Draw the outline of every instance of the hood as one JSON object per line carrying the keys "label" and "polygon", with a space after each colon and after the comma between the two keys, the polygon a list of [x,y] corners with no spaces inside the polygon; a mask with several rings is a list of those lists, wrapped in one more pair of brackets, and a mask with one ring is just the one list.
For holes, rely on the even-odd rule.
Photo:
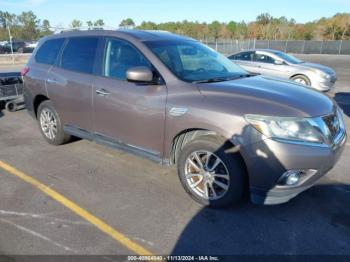
{"label": "hood", "polygon": [[290,81],[262,76],[255,76],[253,77],[243,78],[235,80],[212,83],[204,83],[198,84],[199,91],[208,99],[215,100],[222,106],[228,107],[239,115],[250,114],[258,114],[270,116],[293,117],[313,117],[325,115],[331,113],[334,108],[334,104],[332,100],[322,93]]}
{"label": "hood", "polygon": [[317,69],[323,72],[331,75],[335,74],[335,71],[331,68],[320,64],[305,62],[304,62],[300,64],[297,64],[298,67],[311,68]]}

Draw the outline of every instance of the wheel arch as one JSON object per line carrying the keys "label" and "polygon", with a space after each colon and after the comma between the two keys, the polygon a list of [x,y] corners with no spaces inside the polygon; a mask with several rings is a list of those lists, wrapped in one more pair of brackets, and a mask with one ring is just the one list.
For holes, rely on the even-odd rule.
{"label": "wheel arch", "polygon": [[188,143],[202,136],[206,136],[210,135],[212,136],[219,137],[223,142],[223,143],[227,142],[231,144],[232,146],[232,152],[237,152],[240,157],[246,168],[246,165],[243,157],[239,149],[239,145],[234,144],[231,139],[228,138],[223,135],[211,130],[200,128],[189,128],[191,129],[187,129],[183,130],[176,135],[172,140],[171,146],[170,149],[170,164],[176,164],[177,160],[182,148]]}
{"label": "wheel arch", "polygon": [[35,97],[33,101],[33,108],[35,116],[37,117],[37,112],[40,104],[45,101],[50,99],[47,96],[40,94],[36,96]]}
{"label": "wheel arch", "polygon": [[245,191],[248,192],[249,190],[249,174],[247,166],[244,158],[240,151],[240,146],[234,144],[232,140],[227,138],[224,136],[214,131],[206,129],[198,128],[193,128],[189,129],[185,129],[180,132],[173,138],[171,147],[170,156],[170,164],[175,165],[180,154],[182,148],[188,143],[202,136],[208,136],[208,135],[217,137],[221,140],[223,144],[228,143],[233,148],[228,149],[230,152],[235,153],[238,158],[239,158],[245,173],[244,179],[244,183]]}
{"label": "wheel arch", "polygon": [[289,79],[293,80],[291,79],[297,76],[302,76],[308,79],[311,84],[311,80],[310,77],[306,74],[302,72],[300,72],[292,74],[289,78]]}

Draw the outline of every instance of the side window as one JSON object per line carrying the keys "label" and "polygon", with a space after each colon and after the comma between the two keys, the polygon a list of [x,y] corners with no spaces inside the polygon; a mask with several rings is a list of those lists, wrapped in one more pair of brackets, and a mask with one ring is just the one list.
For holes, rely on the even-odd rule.
{"label": "side window", "polygon": [[240,60],[248,61],[252,61],[253,59],[252,60],[254,52],[244,52],[246,53],[242,53],[241,56]]}
{"label": "side window", "polygon": [[83,73],[92,74],[93,70],[95,55],[98,43],[98,37],[73,37],[69,39],[69,40],[63,51],[61,61],[61,67],[65,69],[79,72]]}
{"label": "side window", "polygon": [[126,80],[126,73],[129,68],[137,66],[146,66],[151,68],[150,64],[145,58],[137,49],[127,42],[122,40],[112,39],[108,39],[106,43],[104,72],[103,75],[107,77],[115,78],[121,80]]}
{"label": "side window", "polygon": [[273,63],[276,61],[273,58],[267,55],[259,53],[256,53],[254,57],[254,61],[258,62],[269,63]]}
{"label": "side window", "polygon": [[251,61],[252,61],[253,52],[241,52],[243,53],[236,54],[229,57],[229,59],[236,60]]}
{"label": "side window", "polygon": [[45,64],[52,65],[54,64],[57,58],[57,56],[63,44],[65,39],[63,38],[57,38],[59,39],[54,39],[48,40],[41,45],[35,56],[35,60],[36,62]]}
{"label": "side window", "polygon": [[232,55],[228,57],[228,59],[233,60],[237,60],[238,55]]}

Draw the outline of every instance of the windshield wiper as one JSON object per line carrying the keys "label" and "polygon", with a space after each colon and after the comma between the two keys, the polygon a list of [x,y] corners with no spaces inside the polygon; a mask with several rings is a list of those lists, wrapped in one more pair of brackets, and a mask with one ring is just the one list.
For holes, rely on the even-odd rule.
{"label": "windshield wiper", "polygon": [[227,81],[231,79],[225,78],[208,78],[210,79],[198,80],[191,82],[194,83],[209,83],[218,82]]}
{"label": "windshield wiper", "polygon": [[238,75],[230,79],[231,80],[242,78],[246,78],[256,76],[260,74],[258,73],[253,73],[255,74],[251,73],[248,73],[244,74]]}
{"label": "windshield wiper", "polygon": [[198,80],[191,82],[194,83],[210,83],[217,82],[228,81],[237,79],[242,78],[255,76],[258,74],[254,74],[246,73],[247,74],[242,74],[236,75],[229,77],[223,77],[211,78],[202,80]]}

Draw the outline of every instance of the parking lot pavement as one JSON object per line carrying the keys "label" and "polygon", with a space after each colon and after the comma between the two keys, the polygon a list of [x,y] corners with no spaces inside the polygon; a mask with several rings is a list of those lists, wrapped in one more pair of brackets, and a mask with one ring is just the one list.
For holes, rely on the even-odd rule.
{"label": "parking lot pavement", "polygon": [[[24,110],[14,113],[5,113],[0,120],[0,159],[36,179],[70,199],[137,243],[156,254],[295,254],[350,254],[350,167],[348,163],[350,148],[349,143],[338,165],[315,186],[286,204],[275,206],[257,206],[245,201],[241,204],[226,210],[213,210],[200,207],[185,194],[176,176],[175,170],[159,166],[141,158],[117,151],[83,140],[57,147],[49,145],[42,139],[36,124]],[[133,254],[128,248],[24,181],[0,169],[0,245],[2,254]],[[348,127],[350,122],[347,118]]]}
{"label": "parking lot pavement", "polygon": [[[58,147],[47,144],[41,136],[36,123],[25,111],[9,113],[0,110],[0,160],[12,166],[57,192],[125,236],[131,241],[156,254],[286,254],[350,254],[350,142],[348,141],[343,154],[337,165],[312,188],[285,204],[274,206],[260,206],[251,204],[247,200],[236,206],[223,210],[215,210],[201,207],[191,200],[181,187],[174,168],[162,167],[147,160],[89,142],[84,140],[80,140]],[[0,254],[101,254],[105,255],[122,254],[135,254],[125,242],[117,240],[81,216],[55,200],[34,186],[0,167]],[[350,88],[343,86],[342,93],[350,93]],[[346,126],[350,131],[350,118],[346,117]],[[349,104],[350,100],[345,98],[342,106]]]}

